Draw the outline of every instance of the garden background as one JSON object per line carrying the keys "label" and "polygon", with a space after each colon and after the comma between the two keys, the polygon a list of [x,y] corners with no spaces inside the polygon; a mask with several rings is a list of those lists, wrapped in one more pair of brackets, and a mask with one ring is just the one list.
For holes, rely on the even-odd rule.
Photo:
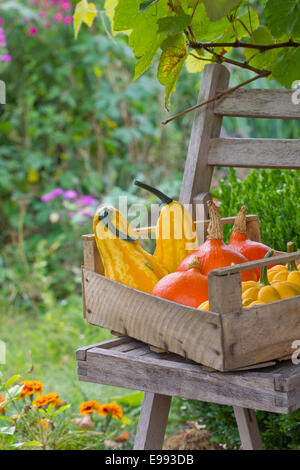
{"label": "garden background", "polygon": [[[114,400],[123,407],[126,419],[114,425],[103,443],[99,437],[82,433],[79,438],[59,440],[61,448],[108,448],[115,445],[114,437],[122,432],[129,432],[129,439],[124,439],[123,448],[131,448],[142,397],[141,393],[78,382],[76,373],[75,350],[79,347],[109,338],[109,332],[87,324],[82,318],[81,284],[82,247],[81,234],[92,232],[92,215],[98,204],[109,202],[116,205],[119,195],[129,196],[129,203],[150,202],[132,183],[135,178],[154,184],[174,198],[178,197],[194,114],[188,114],[164,127],[160,122],[169,115],[164,109],[164,91],[155,78],[157,63],[133,83],[135,59],[124,35],[110,37],[108,20],[104,16],[89,31],[84,26],[75,42],[72,24],[73,4],[68,0],[35,0],[30,1],[1,1],[0,6],[0,77],[6,84],[7,104],[1,107],[0,134],[0,210],[1,214],[0,295],[0,338],[7,346],[6,364],[0,365],[4,380],[15,374],[25,375],[31,365],[30,350],[33,358],[35,380],[41,380],[48,391],[54,391],[71,406],[61,416],[61,426],[72,429],[71,420],[79,417],[79,406],[83,401],[95,399],[101,403]],[[292,240],[300,248],[299,171],[226,171],[217,169],[214,179],[214,194],[221,202],[223,216],[236,214],[242,204],[247,204],[248,212],[259,214],[261,221],[263,242],[284,251],[286,242]],[[189,420],[197,421],[212,431],[214,440],[232,448],[239,448],[239,441],[232,410],[227,407],[174,399],[168,432],[172,433]],[[225,136],[300,138],[299,123],[289,121],[225,118],[222,132]],[[265,448],[300,448],[300,411],[286,417],[258,412]],[[202,74],[189,74],[185,69],[172,98],[171,114],[195,104]],[[248,71],[232,70],[231,86],[251,77]],[[9,448],[18,442],[16,435],[0,435],[0,448]],[[248,86],[275,88],[279,86],[265,78]],[[50,447],[58,446],[54,439]]]}

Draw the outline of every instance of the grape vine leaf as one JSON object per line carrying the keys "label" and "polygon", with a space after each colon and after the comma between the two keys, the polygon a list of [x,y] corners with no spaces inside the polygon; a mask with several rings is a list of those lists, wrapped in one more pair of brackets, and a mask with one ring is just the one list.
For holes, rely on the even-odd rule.
{"label": "grape vine leaf", "polygon": [[183,34],[179,34],[168,37],[162,44],[162,52],[159,63],[157,76],[161,84],[165,86],[166,90],[165,103],[166,108],[168,109],[170,95],[175,90],[179,75],[182,68],[187,57],[187,49],[185,36]]}
{"label": "grape vine leaf", "polygon": [[158,2],[160,0],[146,0],[148,1],[144,1],[140,3],[139,8],[139,12],[143,12],[146,11],[147,8],[152,5]]}
{"label": "grape vine leaf", "polygon": [[139,0],[119,0],[115,9],[114,20],[114,29],[117,31],[122,31],[132,29],[139,14]]}
{"label": "grape vine leaf", "polygon": [[271,67],[272,74],[275,79],[286,88],[291,88],[293,81],[299,80],[300,74],[300,48],[287,48],[281,50],[280,54],[277,60]]}
{"label": "grape vine leaf", "polygon": [[265,11],[266,23],[274,37],[279,38],[284,35],[295,38],[300,38],[300,0],[268,0],[265,7]]}
{"label": "grape vine leaf", "polygon": [[175,16],[170,16],[159,18],[157,22],[158,26],[158,33],[165,33],[169,35],[175,35],[185,30],[190,24],[192,20],[191,16],[186,14],[182,9],[180,13]]}
{"label": "grape vine leaf", "polygon": [[135,72],[133,80],[135,80],[147,70],[151,64],[153,59],[159,48],[161,44],[165,39],[167,35],[157,35],[156,38],[149,48],[142,56],[138,58],[135,68]]}
{"label": "grape vine leaf", "polygon": [[[277,60],[280,54],[280,49],[274,49],[263,51],[259,51],[247,48],[244,49],[244,55],[246,59],[250,65],[259,69],[264,70],[264,69],[268,70],[271,65]],[[260,44],[262,45],[275,43],[273,37],[269,31],[266,27],[259,26],[253,33],[251,38],[246,42]],[[268,78],[272,79],[274,78],[271,74]]]}
{"label": "grape vine leaf", "polygon": [[185,65],[189,73],[197,73],[202,72],[204,68],[207,63],[206,61],[202,60],[197,59],[197,52],[193,50],[189,53],[187,59],[186,57]]}
{"label": "grape vine leaf", "polygon": [[202,0],[204,2],[207,14],[212,21],[216,21],[222,18],[230,12],[233,8],[238,6],[242,3],[241,0]]}
{"label": "grape vine leaf", "polygon": [[76,4],[73,20],[74,20],[74,26],[75,38],[77,38],[78,34],[78,33],[83,22],[87,24],[90,28],[92,25],[94,20],[97,15],[97,11],[96,6],[92,3],[88,3],[87,0],[83,0]]}

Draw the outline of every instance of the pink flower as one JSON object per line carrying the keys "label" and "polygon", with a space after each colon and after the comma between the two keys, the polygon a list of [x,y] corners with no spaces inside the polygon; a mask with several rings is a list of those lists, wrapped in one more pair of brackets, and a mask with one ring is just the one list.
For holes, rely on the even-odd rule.
{"label": "pink flower", "polygon": [[63,23],[66,25],[71,24],[73,21],[73,16],[71,15],[67,15],[64,19]]}
{"label": "pink flower", "polygon": [[45,11],[42,11],[38,13],[38,15],[40,18],[44,18],[48,16],[46,15],[49,14]]}
{"label": "pink flower", "polygon": [[0,38],[0,46],[5,47],[6,47],[7,44],[5,39]]}
{"label": "pink flower", "polygon": [[43,24],[45,28],[50,28],[51,26],[51,21],[47,20],[43,22]]}
{"label": "pink flower", "polygon": [[67,11],[71,9],[72,7],[71,3],[69,1],[65,0],[63,0],[61,3],[61,8],[63,11]]}
{"label": "pink flower", "polygon": [[54,199],[63,194],[63,190],[60,188],[55,188],[49,193],[42,195],[41,200],[43,202],[47,202]]}
{"label": "pink flower", "polygon": [[65,190],[63,197],[66,199],[76,199],[78,195],[78,193],[74,190],[67,190],[66,192]]}
{"label": "pink flower", "polygon": [[4,20],[1,16],[0,19],[0,26],[4,24]]}
{"label": "pink flower", "polygon": [[59,12],[54,15],[54,20],[57,22],[61,22],[63,19],[64,18],[62,13]]}
{"label": "pink flower", "polygon": [[2,61],[6,62],[10,62],[12,59],[11,55],[7,54],[6,55],[2,55],[1,58]]}
{"label": "pink flower", "polygon": [[28,30],[28,35],[33,36],[37,34],[38,30],[38,28],[34,26],[32,27]]}

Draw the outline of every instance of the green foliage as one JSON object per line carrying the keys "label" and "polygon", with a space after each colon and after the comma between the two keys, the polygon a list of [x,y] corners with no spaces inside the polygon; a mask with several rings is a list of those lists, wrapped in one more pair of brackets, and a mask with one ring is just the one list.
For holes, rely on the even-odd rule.
{"label": "green foliage", "polygon": [[[282,170],[263,170],[259,171],[253,170],[246,179],[240,180],[236,175],[236,171],[232,168],[227,178],[219,181],[219,187],[214,191],[214,195],[222,202],[221,211],[224,216],[230,216],[237,214],[242,205],[246,205],[249,213],[260,215],[260,220],[262,241],[275,249],[286,251],[286,242],[291,241],[295,242],[296,247],[300,247],[300,220],[299,195],[300,175],[300,171]],[[227,239],[229,234],[229,228],[227,228]]]}
{"label": "green foliage", "polygon": [[[135,79],[144,73],[152,62],[157,52],[161,47],[160,64],[157,75],[158,79],[166,88],[165,106],[168,108],[170,94],[174,91],[183,65],[187,60],[189,72],[201,71],[204,67],[191,67],[190,62],[191,53],[200,64],[207,62],[230,63],[233,58],[236,64],[258,73],[263,73],[271,79],[275,79],[283,86],[289,88],[299,75],[299,43],[297,43],[300,33],[300,4],[291,0],[269,0],[265,2],[238,0],[204,0],[200,1],[192,0],[165,0],[140,2],[140,0],[107,0],[105,4],[112,26],[113,31],[126,32],[129,38],[129,44],[133,51],[137,60],[135,72]],[[205,49],[206,55],[195,55],[195,48]],[[114,9],[113,15],[110,9]],[[266,50],[263,46],[268,46]]]}

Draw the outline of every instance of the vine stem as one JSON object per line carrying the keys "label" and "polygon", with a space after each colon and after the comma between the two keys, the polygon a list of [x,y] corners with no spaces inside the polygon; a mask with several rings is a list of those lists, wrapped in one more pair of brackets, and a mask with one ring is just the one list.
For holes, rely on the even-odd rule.
{"label": "vine stem", "polygon": [[246,48],[251,48],[259,50],[263,52],[267,50],[286,47],[296,47],[294,48],[300,47],[300,43],[295,42],[291,40],[286,42],[273,44],[268,44],[264,45],[262,44],[258,44],[246,43],[238,41],[233,42],[215,43],[190,42],[189,46],[194,49],[199,49],[207,47],[211,48],[218,47],[230,47],[237,48],[241,47]]}
{"label": "vine stem", "polygon": [[198,104],[183,111],[182,112],[175,115],[162,122],[163,126],[174,120],[194,110],[211,103],[214,102],[238,89],[239,88],[248,84],[260,78],[268,76],[271,72],[267,71],[262,71],[262,72],[255,76],[231,88],[227,89],[208,100]]}

